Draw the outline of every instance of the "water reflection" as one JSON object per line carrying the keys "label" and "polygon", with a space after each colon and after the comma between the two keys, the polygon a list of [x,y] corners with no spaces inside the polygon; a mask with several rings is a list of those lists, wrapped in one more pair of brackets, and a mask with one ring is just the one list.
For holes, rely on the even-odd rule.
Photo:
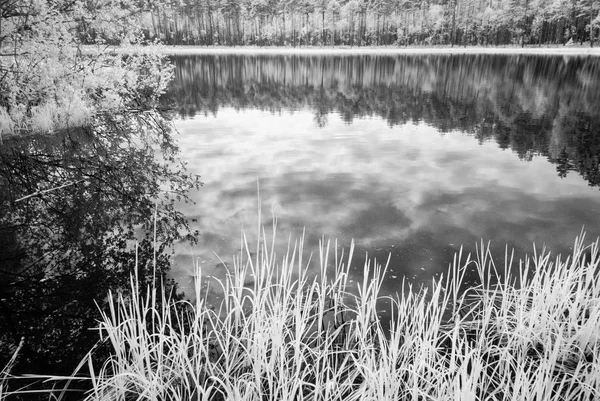
{"label": "water reflection", "polygon": [[338,239],[340,246],[347,247],[353,237],[357,242],[355,282],[361,279],[360,265],[365,251],[381,260],[392,254],[389,278],[384,284],[383,292],[395,293],[403,275],[425,284],[444,273],[454,254],[463,243],[471,253],[480,239],[489,240],[501,264],[505,245],[515,248],[518,256],[531,251],[533,242],[559,252],[566,252],[583,225],[591,236],[600,235],[600,197],[596,188],[592,188],[576,173],[559,178],[552,163],[542,157],[533,157],[526,162],[492,141],[479,141],[457,130],[445,133],[430,124],[409,122],[392,126],[379,117],[356,118],[350,126],[339,114],[330,114],[326,125],[320,129],[314,124],[312,110],[276,113],[251,109],[239,110],[224,107],[214,116],[198,116],[178,122],[184,154],[191,170],[201,173],[206,180],[195,207],[185,211],[197,218],[201,234],[199,247],[178,249],[176,273],[182,285],[190,285],[189,273],[196,260],[206,275],[221,278],[226,274],[214,252],[229,263],[237,247],[240,229],[255,230],[258,179],[267,225],[271,205],[277,217],[283,250],[289,232],[298,237],[306,227],[306,249],[315,252],[322,237]]}
{"label": "water reflection", "polygon": [[414,122],[424,122],[444,133],[457,130],[471,134],[481,141],[492,139],[503,148],[510,148],[522,159],[530,159],[535,155],[544,155],[557,165],[558,172],[563,175],[570,170],[579,171],[593,186],[598,184],[598,162],[595,157],[600,151],[600,141],[595,133],[600,129],[600,59],[592,57],[580,58],[488,55],[382,56],[254,56],[223,55],[175,57],[176,80],[168,96],[182,117],[204,114],[215,114],[222,108],[244,109],[253,108],[273,112],[310,109],[317,126],[325,126],[331,113],[339,114],[346,123],[369,116],[380,116],[391,126]]}
{"label": "water reflection", "polygon": [[[0,155],[0,365],[4,367],[22,338],[24,345],[10,374],[70,375],[83,357],[99,339],[98,332],[94,330],[100,317],[98,307],[105,309],[108,291],[128,291],[130,274],[137,268],[142,290],[152,280],[155,270],[157,278],[163,277],[170,266],[170,254],[161,252],[185,233],[186,221],[174,208],[175,197],[185,197],[186,190],[194,187],[197,181],[183,172],[176,158],[177,149],[170,140],[169,132],[136,125],[127,115],[111,122],[96,121],[95,128],[72,129],[50,135],[3,138]],[[10,381],[8,391],[27,385],[28,391],[51,387],[54,383],[42,384],[33,378]],[[154,258],[154,221],[155,209],[157,217],[157,258]],[[102,347],[94,353],[100,364],[107,355]],[[22,399],[36,399],[35,394],[24,394]],[[81,393],[69,394],[75,399],[81,399]],[[48,399],[48,394],[40,394],[40,399]],[[133,247],[136,238],[140,246]],[[170,191],[165,195],[167,184]]]}

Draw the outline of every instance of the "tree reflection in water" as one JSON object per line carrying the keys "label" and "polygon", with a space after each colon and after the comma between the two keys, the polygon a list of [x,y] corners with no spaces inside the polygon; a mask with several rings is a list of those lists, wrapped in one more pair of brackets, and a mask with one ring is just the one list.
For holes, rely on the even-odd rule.
{"label": "tree reflection in water", "polygon": [[[54,135],[4,138],[0,151],[0,313],[0,367],[5,365],[22,337],[25,343],[12,374],[39,374],[68,375],[99,338],[95,330],[99,316],[98,307],[103,308],[109,290],[126,290],[136,261],[140,280],[148,284],[156,276],[164,280],[170,265],[169,247],[176,241],[187,240],[194,241],[194,234],[189,234],[186,218],[174,208],[174,202],[187,199],[186,192],[200,186],[199,177],[187,174],[183,164],[178,159],[169,124],[159,114],[139,114],[98,119],[92,128],[67,130]],[[154,224],[156,220],[156,260],[154,245]]]}
{"label": "tree reflection in water", "polygon": [[325,126],[329,113],[339,113],[348,124],[356,118],[376,115],[386,119],[390,126],[401,125],[409,121],[425,122],[444,132],[459,130],[470,134],[480,141],[495,140],[501,148],[511,148],[522,160],[529,160],[535,155],[545,156],[557,166],[557,172],[562,178],[571,170],[579,172],[592,186],[599,186],[600,121],[600,57],[576,57],[481,55],[363,55],[359,56],[243,55],[219,55],[215,56],[174,57],[175,79],[165,100],[175,106],[182,117],[218,113],[219,107],[254,108],[276,112],[308,108],[313,111],[316,126]]}

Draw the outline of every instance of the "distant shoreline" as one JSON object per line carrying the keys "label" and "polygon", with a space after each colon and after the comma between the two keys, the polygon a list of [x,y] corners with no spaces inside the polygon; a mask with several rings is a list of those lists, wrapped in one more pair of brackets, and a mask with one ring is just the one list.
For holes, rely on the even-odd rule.
{"label": "distant shoreline", "polygon": [[453,54],[494,54],[517,55],[554,55],[577,56],[600,56],[600,47],[567,47],[563,46],[535,47],[524,47],[526,48],[508,46],[504,47],[448,47],[393,47],[389,46],[381,47],[352,47],[346,46],[326,47],[274,47],[240,46],[236,47],[224,46],[212,46],[208,47],[198,46],[159,46],[158,52],[171,55],[199,55],[206,54],[210,55],[229,54],[291,54],[324,55],[371,54],[379,55],[394,54],[440,55]]}

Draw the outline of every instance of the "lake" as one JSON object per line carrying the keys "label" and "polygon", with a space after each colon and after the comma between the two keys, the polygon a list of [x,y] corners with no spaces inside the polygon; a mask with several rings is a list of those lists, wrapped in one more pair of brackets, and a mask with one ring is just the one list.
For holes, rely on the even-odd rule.
{"label": "lake", "polygon": [[388,295],[398,291],[403,276],[424,286],[447,271],[455,253],[463,246],[465,253],[475,252],[477,242],[489,242],[499,264],[503,266],[505,249],[514,250],[516,260],[537,248],[567,255],[577,235],[584,229],[590,241],[600,234],[600,59],[588,56],[460,55],[220,55],[173,56],[176,77],[165,99],[174,110],[180,148],[190,171],[201,175],[205,185],[192,196],[196,205],[180,205],[201,234],[198,246],[178,245],[172,274],[186,293],[192,295],[194,265],[199,265],[207,277],[223,278],[235,252],[239,251],[242,228],[255,238],[259,196],[262,207],[263,224],[270,226],[274,215],[277,219],[278,252],[283,254],[289,235],[298,239],[304,232],[305,250],[317,254],[320,239],[337,239],[339,248],[347,248],[353,238],[356,242],[353,280],[360,280],[365,254],[384,262],[391,253],[388,275],[381,292]]}
{"label": "lake", "polygon": [[[310,275],[318,273],[319,241],[337,240],[336,251],[347,250],[354,239],[356,246],[350,277],[350,289],[362,278],[366,256],[390,265],[380,294],[393,295],[399,291],[404,277],[417,286],[427,286],[445,274],[457,251],[474,253],[479,242],[489,243],[500,269],[504,263],[505,249],[514,250],[516,261],[537,248],[568,255],[576,236],[586,230],[588,242],[600,236],[600,58],[590,56],[367,54],[300,55],[289,52],[282,54],[230,54],[173,56],[176,77],[162,100],[179,132],[172,143],[162,130],[139,131],[138,115],[115,116],[116,127],[100,120],[96,127],[76,127],[49,135],[3,137],[0,156],[0,367],[23,344],[13,374],[69,375],[98,339],[98,308],[107,310],[108,291],[126,294],[133,271],[147,285],[157,275],[169,274],[190,299],[194,296],[195,266],[201,267],[210,304],[221,296],[214,280],[224,278],[240,245],[241,230],[245,231],[251,244],[256,242],[259,200],[267,236],[277,220],[276,249],[281,260],[288,242],[304,237],[305,261],[313,253]],[[185,214],[200,235],[196,246],[182,240],[185,219],[173,206]],[[179,168],[175,144],[190,173],[202,175],[203,187]],[[94,352],[94,361],[99,367],[109,355],[106,342]],[[173,264],[165,254],[155,259],[155,234],[160,249],[174,249]],[[477,285],[477,278],[469,264],[465,285]],[[195,203],[171,203],[187,192]]]}

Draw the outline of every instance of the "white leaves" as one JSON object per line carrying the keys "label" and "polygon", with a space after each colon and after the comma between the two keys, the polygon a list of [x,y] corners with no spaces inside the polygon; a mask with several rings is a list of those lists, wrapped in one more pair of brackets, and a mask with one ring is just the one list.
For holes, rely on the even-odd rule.
{"label": "white leaves", "polygon": [[106,39],[123,43],[139,43],[141,39],[136,18],[138,9],[130,2],[91,2],[86,5],[81,2],[48,2],[41,0],[18,1],[22,16],[2,19],[0,53],[9,56],[0,57],[0,133],[5,134],[31,132],[52,132],[59,129],[89,124],[94,116],[125,112],[133,108],[140,109],[139,98],[143,98],[143,108],[155,107],[157,98],[165,89],[171,77],[171,70],[162,57],[155,54],[139,54],[125,57],[106,47],[95,47],[96,51],[82,52],[81,39],[86,36],[81,32],[91,32],[102,44]]}
{"label": "white leaves", "polygon": [[14,132],[14,122],[11,117],[8,113],[5,107],[0,107],[0,135],[5,135]]}
{"label": "white leaves", "polygon": [[52,132],[55,125],[55,119],[56,111],[50,103],[44,103],[38,106],[33,106],[31,109],[31,125],[41,132],[45,133]]}

